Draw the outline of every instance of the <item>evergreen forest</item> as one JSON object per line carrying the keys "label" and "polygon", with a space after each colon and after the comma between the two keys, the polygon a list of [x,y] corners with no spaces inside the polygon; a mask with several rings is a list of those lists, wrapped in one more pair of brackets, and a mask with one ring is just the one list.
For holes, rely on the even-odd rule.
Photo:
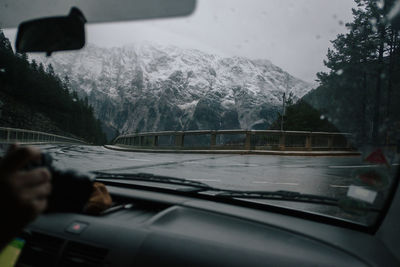
{"label": "evergreen forest", "polygon": [[[26,54],[22,54],[14,53],[9,41],[0,29],[0,91],[2,95],[15,100],[14,102],[29,107],[30,112],[42,114],[51,120],[57,128],[63,131],[64,135],[78,137],[90,143],[99,144],[106,142],[106,139],[101,127],[101,122],[94,115],[93,109],[88,103],[88,99],[80,99],[75,91],[72,91],[69,85],[68,77],[61,78],[56,75],[52,66],[50,65],[45,68],[42,64],[38,64],[33,60],[29,62]],[[11,126],[9,125],[0,125],[3,126]]]}
{"label": "evergreen forest", "polygon": [[[348,33],[338,35],[332,42],[333,47],[328,50],[326,59],[324,63],[329,71],[317,73],[319,86],[307,94],[299,101],[295,103],[288,103],[287,111],[284,117],[284,130],[337,131],[353,133],[356,141],[363,144],[395,144],[400,127],[400,31],[395,29],[388,21],[388,15],[395,1],[355,0],[357,7],[352,10],[353,20],[345,25]],[[275,130],[279,128],[281,118],[279,113],[278,119],[272,126]]]}

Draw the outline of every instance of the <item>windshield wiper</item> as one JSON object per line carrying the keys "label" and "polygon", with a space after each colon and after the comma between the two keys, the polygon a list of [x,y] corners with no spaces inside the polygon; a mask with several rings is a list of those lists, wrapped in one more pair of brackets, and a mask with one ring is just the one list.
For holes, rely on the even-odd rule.
{"label": "windshield wiper", "polygon": [[96,176],[96,180],[101,179],[122,179],[140,181],[152,182],[172,184],[179,185],[195,187],[197,191],[204,191],[213,190],[213,187],[201,182],[180,178],[165,176],[151,174],[147,173],[121,174],[101,172],[93,172]]}
{"label": "windshield wiper", "polygon": [[201,192],[212,191],[217,193],[212,196],[222,198],[231,198],[254,199],[266,199],[273,200],[294,201],[338,206],[339,199],[334,198],[309,194],[303,194],[298,192],[281,190],[277,191],[246,191],[223,189],[211,186],[202,182],[180,178],[143,173],[132,173],[134,174],[118,173],[94,172],[96,176],[96,180],[101,179],[120,179],[140,181],[163,183],[188,186],[196,188],[190,192],[200,193]]}
{"label": "windshield wiper", "polygon": [[[96,180],[102,181],[107,180],[109,181],[114,179],[132,181],[140,181],[188,186],[194,188],[189,190],[183,189],[175,189],[178,191],[185,191],[186,193],[197,194],[205,193],[210,196],[217,198],[228,199],[236,199],[243,200],[247,199],[270,200],[285,201],[318,204],[341,207],[340,199],[325,196],[310,194],[304,194],[299,192],[282,190],[272,191],[248,191],[224,189],[216,187],[214,187],[199,181],[195,181],[187,179],[144,173],[128,173],[130,174],[122,173],[111,173],[94,171],[96,172],[92,172],[96,175]],[[368,204],[365,204],[365,207],[359,207],[356,209],[379,212],[380,210],[375,208]],[[118,181],[116,183],[122,183],[124,182]]]}
{"label": "windshield wiper", "polygon": [[224,190],[220,193],[216,194],[217,197],[230,198],[258,199],[278,200],[287,201],[301,202],[321,204],[335,206],[339,206],[339,199],[324,196],[309,194],[304,194],[299,192],[293,191],[277,190],[279,191],[248,191],[228,190]]}

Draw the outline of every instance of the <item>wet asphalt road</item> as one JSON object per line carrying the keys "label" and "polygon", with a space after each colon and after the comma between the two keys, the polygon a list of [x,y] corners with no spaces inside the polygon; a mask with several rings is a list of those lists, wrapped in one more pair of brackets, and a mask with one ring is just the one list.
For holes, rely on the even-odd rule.
{"label": "wet asphalt road", "polygon": [[241,155],[183,154],[149,153],[116,151],[96,146],[56,145],[43,145],[39,147],[53,156],[55,166],[62,169],[76,169],[82,171],[104,171],[122,173],[149,173],[189,179],[204,182],[214,186],[233,189],[250,190],[292,190],[307,193],[338,197],[346,193],[348,186],[354,183],[354,176],[358,170],[371,167],[370,165],[363,163],[360,156],[332,157],[323,156],[319,157],[289,156],[259,155]]}
{"label": "wet asphalt road", "polygon": [[[39,149],[52,155],[55,167],[62,169],[74,169],[82,172],[99,171],[118,173],[147,173],[189,179],[203,182],[215,187],[230,189],[266,191],[286,190],[339,198],[345,197],[350,185],[359,184],[355,176],[359,172],[376,166],[363,162],[361,156],[320,156],[316,157],[298,156],[252,155],[220,154],[181,154],[129,152],[110,150],[100,146],[58,145],[39,145]],[[376,219],[377,213],[359,214],[352,214],[339,207],[284,201],[258,200],[250,200],[276,205],[339,217],[366,224],[370,224]],[[392,178],[398,167],[397,161],[392,168],[385,168],[386,176]],[[382,197],[377,208],[381,206],[385,193]],[[1,147],[3,151],[7,147]]]}

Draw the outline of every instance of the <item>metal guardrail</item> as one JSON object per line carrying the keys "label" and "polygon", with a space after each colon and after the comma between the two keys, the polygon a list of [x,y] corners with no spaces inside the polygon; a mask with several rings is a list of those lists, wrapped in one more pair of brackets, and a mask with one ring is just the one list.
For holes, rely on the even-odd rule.
{"label": "metal guardrail", "polygon": [[55,143],[67,143],[84,144],[88,143],[79,139],[73,138],[42,132],[29,130],[12,128],[0,127],[0,143],[14,143],[16,142],[26,144],[32,144]]}
{"label": "metal guardrail", "polygon": [[328,150],[353,150],[349,141],[351,134],[347,133],[317,132],[295,131],[259,130],[200,130],[198,131],[175,131],[149,132],[129,134],[119,136],[114,140],[114,144],[124,146],[145,149],[177,149],[182,150],[186,149],[215,150],[219,149],[224,150],[279,150],[283,151],[290,150],[306,151],[317,150],[323,151]]}

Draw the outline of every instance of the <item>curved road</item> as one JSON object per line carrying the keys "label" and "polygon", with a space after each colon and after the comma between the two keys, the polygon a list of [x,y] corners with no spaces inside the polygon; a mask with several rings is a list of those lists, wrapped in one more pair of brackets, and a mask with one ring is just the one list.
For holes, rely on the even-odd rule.
{"label": "curved road", "polygon": [[[40,145],[39,147],[53,156],[55,167],[62,169],[76,169],[82,171],[105,171],[119,173],[148,173],[189,179],[204,182],[216,187],[243,190],[288,190],[340,198],[346,195],[350,185],[359,183],[355,177],[357,172],[376,167],[363,162],[361,156],[331,157],[324,156],[314,157],[292,156],[256,155],[208,154],[180,154],[129,152],[110,150],[100,146],[62,145]],[[338,216],[337,212],[329,211],[325,208],[320,209],[306,204],[290,203],[284,203],[288,206],[325,213]],[[387,175],[392,177],[397,167],[387,168]]]}
{"label": "curved road", "polygon": [[129,152],[111,150],[98,146],[54,145],[41,145],[42,150],[51,154],[55,160],[54,164],[59,168],[65,169],[70,168],[85,171],[101,171],[129,173],[142,172],[183,178],[205,182],[220,187],[226,187],[234,189],[265,190],[295,190],[304,193],[322,194],[332,196],[347,190],[348,186],[354,183],[354,177],[357,171],[375,166],[364,162],[360,156],[331,157],[327,156],[312,157],[296,156],[257,155],[209,154],[181,154]]}

